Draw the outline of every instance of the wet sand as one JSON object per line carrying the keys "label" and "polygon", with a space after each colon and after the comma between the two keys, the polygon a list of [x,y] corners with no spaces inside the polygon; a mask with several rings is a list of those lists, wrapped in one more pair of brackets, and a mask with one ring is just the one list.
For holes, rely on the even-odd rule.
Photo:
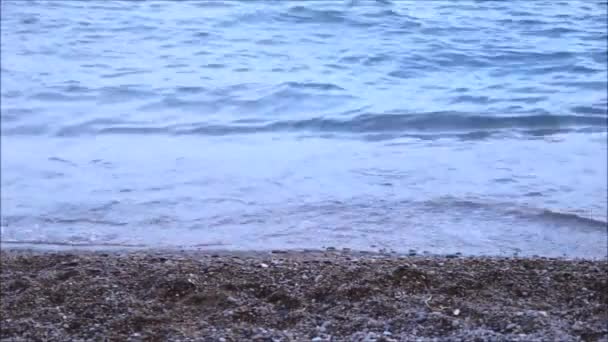
{"label": "wet sand", "polygon": [[175,340],[230,341],[453,341],[465,340],[492,341],[608,341],[608,269],[606,261],[547,259],[543,258],[474,258],[382,255],[339,251],[251,253],[227,252],[35,252],[4,249],[1,254],[1,339],[60,341],[74,340],[157,341]]}

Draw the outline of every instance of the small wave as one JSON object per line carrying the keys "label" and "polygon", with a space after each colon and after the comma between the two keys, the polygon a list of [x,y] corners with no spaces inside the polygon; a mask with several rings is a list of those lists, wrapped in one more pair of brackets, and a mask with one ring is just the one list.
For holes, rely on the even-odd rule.
{"label": "small wave", "polygon": [[145,90],[134,87],[123,85],[125,86],[102,87],[104,88],[99,89],[99,94],[98,101],[102,103],[111,103],[126,102],[133,101],[141,99],[150,98],[156,96],[155,92]]}
{"label": "small wave", "polygon": [[88,94],[92,93],[93,90],[87,87],[82,86],[76,83],[68,83],[68,84],[56,86],[50,86],[47,88],[63,93],[67,93],[76,95],[77,94]]}
{"label": "small wave", "polygon": [[234,4],[234,3],[230,1],[221,1],[211,0],[207,0],[205,1],[199,1],[191,3],[190,4],[197,7],[204,8],[229,8],[235,5]]}
{"label": "small wave", "polygon": [[569,34],[578,33],[579,31],[577,30],[564,27],[552,27],[554,28],[539,30],[535,30],[527,32],[527,33],[532,34],[538,36],[543,36],[553,38],[558,38]]}
{"label": "small wave", "polygon": [[572,213],[567,213],[559,212],[548,210],[544,210],[536,216],[540,217],[539,218],[547,221],[580,225],[585,225],[593,227],[608,229],[608,222],[603,220],[586,217],[582,216]]}
{"label": "small wave", "polygon": [[345,89],[337,85],[330,83],[326,83],[304,82],[286,82],[285,85],[292,88],[300,89],[304,89],[329,90],[345,90]]}
{"label": "small wave", "polygon": [[45,124],[33,124],[27,125],[19,125],[11,127],[4,127],[8,125],[3,125],[2,129],[2,133],[8,135],[22,135],[26,136],[31,135],[43,135],[48,133],[48,126]]}
{"label": "small wave", "polygon": [[495,103],[500,101],[496,99],[492,99],[487,96],[481,96],[461,95],[463,96],[458,96],[453,99],[452,103],[456,104],[457,103],[469,103],[486,104]]}
{"label": "small wave", "polygon": [[301,5],[291,7],[288,11],[280,14],[277,18],[280,21],[303,24],[345,24],[360,27],[369,27],[374,24],[352,18],[348,16],[346,11],[331,9],[323,9],[303,6]]}
{"label": "small wave", "polygon": [[546,115],[511,116],[489,116],[467,115],[462,113],[442,112],[420,114],[363,114],[347,120],[342,120],[319,118],[305,120],[278,122],[270,125],[271,128],[280,129],[313,130],[344,132],[376,132],[419,130],[444,131],[492,129],[512,129],[516,128],[529,129],[550,128],[580,126],[606,126],[606,118],[600,118],[596,116]]}
{"label": "small wave", "polygon": [[420,33],[431,36],[451,36],[455,33],[470,34],[475,32],[479,30],[474,27],[464,26],[440,26],[436,27],[429,27],[421,29]]}
{"label": "small wave", "polygon": [[108,31],[117,33],[126,32],[132,33],[136,32],[140,32],[147,33],[158,29],[158,27],[149,25],[132,25],[125,23],[125,26],[123,26],[107,28]]}
{"label": "small wave", "polygon": [[84,134],[93,134],[101,132],[104,129],[108,127],[113,127],[129,125],[136,125],[144,127],[145,122],[133,121],[129,121],[121,119],[115,118],[97,118],[78,123],[79,124],[66,125],[56,131],[55,135],[63,137],[74,136],[78,136]]}
{"label": "small wave", "polygon": [[559,61],[561,62],[574,60],[577,55],[573,52],[562,51],[550,52],[543,52],[527,51],[509,50],[505,49],[501,50],[497,50],[492,54],[485,57],[493,64],[504,65],[508,65],[524,63],[532,63],[537,64],[540,62],[554,62]]}
{"label": "small wave", "polygon": [[491,66],[493,65],[480,56],[475,55],[470,53],[452,52],[448,52],[444,53],[439,53],[434,55],[432,59],[434,65],[441,65],[442,68],[461,67],[465,67],[482,68]]}
{"label": "small wave", "polygon": [[[402,17],[401,14],[396,11],[389,9],[385,9],[380,11],[364,13],[363,14],[364,17],[372,18],[376,19],[389,20]],[[415,18],[407,16],[403,16],[403,17],[407,17],[409,19],[414,19],[415,21]]]}
{"label": "small wave", "polygon": [[[595,229],[608,229],[608,222],[602,219],[585,216],[570,212],[565,212],[557,211],[541,208],[530,207],[516,203],[483,201],[479,199],[473,200],[458,198],[447,196],[424,202],[422,203],[432,212],[436,211],[461,210],[480,213],[481,212],[494,212],[500,215],[507,215],[518,219],[538,221],[545,224],[565,226],[574,228],[579,227],[585,227]],[[543,194],[539,192],[531,192],[523,196],[543,197]]]}
{"label": "small wave", "polygon": [[580,89],[591,90],[601,90],[606,91],[608,87],[605,81],[566,81],[558,82],[554,81],[547,84],[557,86],[562,86],[576,89],[580,91]]}
{"label": "small wave", "polygon": [[605,104],[603,104],[604,108],[597,106],[576,106],[571,108],[571,111],[578,114],[591,115],[607,115],[608,111],[608,110],[605,106]]}
{"label": "small wave", "polygon": [[99,219],[89,218],[46,218],[43,220],[55,224],[87,224],[96,225],[117,226],[125,226],[128,224],[125,222],[118,222]]}
{"label": "small wave", "polygon": [[125,76],[135,75],[145,73],[150,71],[144,70],[126,70],[128,71],[112,72],[114,73],[104,74],[100,76],[103,78],[119,78]]}
{"label": "small wave", "polygon": [[155,111],[165,109],[173,109],[188,110],[195,111],[203,113],[208,112],[213,112],[217,111],[220,107],[220,103],[217,101],[191,100],[187,100],[174,96],[166,96],[162,100],[146,104],[138,108],[141,111]]}
{"label": "small wave", "polygon": [[6,92],[2,92],[1,97],[4,98],[17,98],[23,95],[24,94],[20,91],[4,91]]}
{"label": "small wave", "polygon": [[562,73],[581,74],[592,75],[597,74],[603,71],[599,69],[595,69],[583,66],[577,65],[561,65],[557,66],[546,66],[530,68],[522,72],[534,75],[542,75],[556,73]]}
{"label": "small wave", "polygon": [[44,112],[45,108],[21,108],[5,107],[0,109],[0,118],[4,121],[17,121],[25,116],[29,116],[38,114]]}
{"label": "small wave", "polygon": [[53,92],[45,91],[47,92],[42,92],[31,95],[29,98],[35,100],[43,101],[64,102],[74,102],[94,100],[95,98],[94,96],[84,95],[67,95],[60,92]]}
{"label": "small wave", "polygon": [[37,240],[16,240],[4,239],[0,242],[3,244],[10,245],[27,245],[46,246],[53,247],[51,246],[64,247],[90,247],[92,248],[99,247],[108,248],[106,247],[131,248],[142,248],[147,246],[143,244],[114,243],[108,243],[80,242],[76,242]]}
{"label": "small wave", "polygon": [[200,94],[205,92],[209,90],[208,89],[204,87],[200,86],[180,86],[175,88],[176,93],[181,94]]}
{"label": "small wave", "polygon": [[529,96],[527,97],[515,97],[508,100],[508,102],[522,103],[529,104],[535,104],[543,101],[547,101],[549,98],[546,96]]}
{"label": "small wave", "polygon": [[68,160],[58,157],[49,157],[48,160],[54,162],[60,163],[66,165],[68,165],[72,167],[76,167],[77,165],[77,164]]}
{"label": "small wave", "polygon": [[[606,59],[606,52],[595,52],[591,53],[591,59],[598,64],[605,68],[606,64],[608,64],[607,60]],[[603,39],[605,41],[607,37]]]}
{"label": "small wave", "polygon": [[85,122],[81,124],[63,127],[57,134],[63,136],[72,136],[82,134],[164,134],[187,135],[193,134],[210,135],[222,135],[290,131],[307,132],[367,134],[380,133],[455,133],[485,137],[494,132],[507,130],[540,135],[546,135],[589,128],[605,129],[608,119],[596,116],[552,115],[545,114],[514,116],[488,116],[466,115],[462,113],[439,112],[420,114],[365,114],[342,120],[321,117],[299,120],[278,121],[257,125],[241,121],[237,124],[216,125],[205,123],[193,123],[163,126],[146,126],[136,122],[129,122],[115,119],[102,122],[98,120]]}
{"label": "small wave", "polygon": [[28,25],[31,24],[35,24],[39,22],[39,19],[36,17],[28,17],[21,19],[20,22],[22,24]]}
{"label": "small wave", "polygon": [[[503,19],[496,21],[503,25],[512,25],[517,28],[522,27],[542,26],[550,23],[546,21],[535,19],[518,19],[506,18],[508,19]],[[519,16],[526,16],[533,15],[532,13],[524,12],[518,12],[512,14]]]}

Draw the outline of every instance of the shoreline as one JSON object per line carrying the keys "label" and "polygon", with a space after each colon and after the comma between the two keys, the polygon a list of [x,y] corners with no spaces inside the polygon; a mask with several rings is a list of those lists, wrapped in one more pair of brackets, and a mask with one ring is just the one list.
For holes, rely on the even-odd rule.
{"label": "shoreline", "polygon": [[479,254],[475,253],[467,254],[459,251],[451,252],[432,252],[424,250],[409,249],[407,252],[384,248],[359,250],[347,247],[295,248],[271,249],[247,249],[243,248],[231,249],[223,246],[219,248],[213,245],[201,247],[197,246],[159,246],[139,244],[120,244],[56,243],[50,244],[30,241],[20,242],[10,241],[6,242],[0,241],[0,250],[15,253],[30,253],[34,254],[49,253],[71,253],[80,254],[103,253],[119,254],[126,253],[164,254],[209,255],[215,254],[222,255],[253,255],[260,256],[277,253],[288,254],[302,254],[335,253],[370,256],[397,257],[457,258],[508,259],[532,259],[571,260],[608,261],[608,250],[604,256],[580,256],[563,253],[559,255],[550,255],[521,253]]}
{"label": "shoreline", "polygon": [[536,340],[585,341],[608,341],[608,267],[606,260],[521,257],[485,257],[424,255],[408,256],[397,254],[334,250],[264,251],[193,250],[49,251],[2,248],[1,255],[2,320],[0,339],[59,340],[82,339],[140,340],[281,341],[411,341],[453,340],[532,341]]}

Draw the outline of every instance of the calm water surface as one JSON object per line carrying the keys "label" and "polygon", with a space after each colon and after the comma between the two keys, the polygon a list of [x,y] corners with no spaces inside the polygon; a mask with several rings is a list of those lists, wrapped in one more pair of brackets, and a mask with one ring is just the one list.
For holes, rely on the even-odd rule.
{"label": "calm water surface", "polygon": [[600,257],[606,255],[607,187],[607,7],[605,1],[386,1],[123,1],[1,1],[1,169],[2,239],[4,245],[193,247],[239,249],[347,247],[358,249],[477,254]]}

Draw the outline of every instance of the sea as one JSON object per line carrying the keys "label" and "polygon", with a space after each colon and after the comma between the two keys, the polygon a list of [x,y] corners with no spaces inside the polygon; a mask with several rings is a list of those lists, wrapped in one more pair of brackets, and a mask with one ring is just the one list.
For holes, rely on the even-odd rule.
{"label": "sea", "polygon": [[343,248],[394,253],[603,258],[607,251],[607,109],[608,6],[605,0],[229,0],[183,1],[1,0],[1,223],[3,248],[143,248],[249,250]]}

